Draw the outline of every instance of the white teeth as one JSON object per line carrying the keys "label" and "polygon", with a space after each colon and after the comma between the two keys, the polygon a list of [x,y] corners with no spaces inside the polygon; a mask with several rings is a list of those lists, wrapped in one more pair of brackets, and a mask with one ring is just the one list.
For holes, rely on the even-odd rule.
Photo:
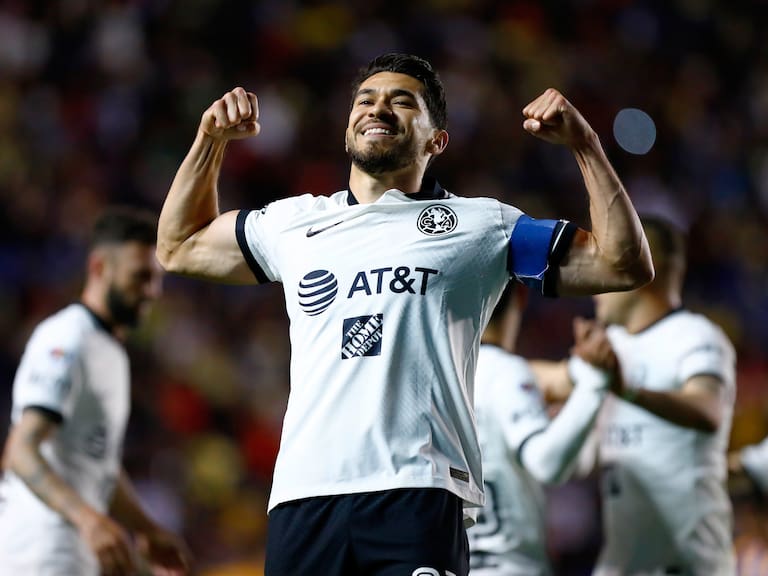
{"label": "white teeth", "polygon": [[393,131],[383,128],[369,128],[364,131],[364,135],[378,134],[387,135],[393,135],[394,133]]}

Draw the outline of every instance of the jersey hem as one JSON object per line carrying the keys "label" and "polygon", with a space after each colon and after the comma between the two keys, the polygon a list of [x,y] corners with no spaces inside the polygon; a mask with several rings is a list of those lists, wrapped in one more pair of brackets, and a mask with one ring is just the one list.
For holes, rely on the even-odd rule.
{"label": "jersey hem", "polygon": [[485,503],[484,494],[478,490],[458,488],[453,482],[430,477],[431,482],[419,481],[419,479],[409,478],[395,479],[387,478],[386,481],[376,480],[351,484],[335,484],[303,489],[285,490],[270,496],[267,513],[271,512],[278,505],[297,500],[316,497],[356,494],[367,492],[379,492],[407,488],[437,488],[446,490],[462,499],[464,508],[482,507]]}

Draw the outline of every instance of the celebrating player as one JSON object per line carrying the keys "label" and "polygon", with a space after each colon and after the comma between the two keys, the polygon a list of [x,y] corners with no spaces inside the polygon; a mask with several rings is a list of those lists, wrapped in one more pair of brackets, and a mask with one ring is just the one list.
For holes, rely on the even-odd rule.
{"label": "celebrating player", "polygon": [[217,183],[227,142],[259,134],[257,96],[237,87],[204,112],[193,146],[180,167],[161,212],[157,255],[166,270],[229,283],[282,282],[291,323],[291,388],[270,499],[266,568],[267,576],[323,574],[466,574],[468,569],[464,509],[483,504],[481,465],[472,405],[475,364],[482,329],[510,276],[549,294],[581,294],[634,288],[650,280],[653,271],[647,244],[632,204],[588,123],[558,91],[548,90],[524,109],[524,129],[543,139],[570,147],[581,169],[590,199],[591,233],[564,221],[536,220],[492,199],[468,199],[454,196],[425,174],[426,166],[448,146],[445,97],[439,77],[425,60],[409,55],[390,54],[376,58],[358,75],[353,91],[345,142],[352,163],[348,188],[326,197],[305,195],[275,202],[261,209],[218,213]]}
{"label": "celebrating player", "polygon": [[147,305],[159,294],[161,272],[154,255],[156,228],[153,216],[128,208],[112,208],[95,223],[88,259],[86,280],[80,302],[69,305],[37,326],[26,347],[13,384],[12,426],[3,455],[4,474],[0,486],[0,573],[11,575],[70,576],[133,575],[140,561],[129,535],[135,537],[140,552],[159,574],[186,574],[187,558],[181,543],[147,516],[136,499],[129,479],[121,465],[123,439],[129,413],[130,391],[129,361],[121,341],[127,330],[137,324]]}

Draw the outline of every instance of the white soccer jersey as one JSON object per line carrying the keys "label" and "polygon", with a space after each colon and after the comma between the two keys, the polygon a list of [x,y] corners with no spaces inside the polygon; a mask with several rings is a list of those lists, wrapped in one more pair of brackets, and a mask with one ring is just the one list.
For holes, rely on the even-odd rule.
{"label": "white soccer jersey", "polygon": [[677,426],[625,401],[612,397],[606,400],[599,422],[605,544],[595,573],[599,575],[673,574],[723,576],[736,573],[731,542],[732,510],[724,484],[726,479],[726,454],[735,395],[735,355],[731,344],[719,328],[702,316],[678,309],[640,333],[630,334],[620,327],[609,327],[608,335],[620,361],[623,375],[629,386],[661,391],[679,390],[690,377],[707,374],[717,376],[724,385],[722,422],[717,432],[710,434]]}
{"label": "white soccer jersey", "polygon": [[543,278],[549,253],[557,253],[563,226],[530,219],[516,209],[491,199],[468,199],[452,196],[436,185],[414,196],[390,189],[374,204],[358,204],[346,190],[327,197],[302,196],[278,201],[259,211],[240,212],[236,233],[244,254],[260,281],[278,281],[283,284],[292,342],[291,388],[268,509],[282,502],[308,497],[416,487],[439,487],[455,493],[471,505],[483,504],[481,468],[472,407],[474,373],[480,335],[510,275],[507,264],[517,276]]}
{"label": "white soccer jersey", "polygon": [[741,450],[740,454],[742,465],[747,473],[757,484],[762,492],[768,492],[768,438],[766,438],[758,444],[746,446]]}
{"label": "white soccer jersey", "polygon": [[[26,408],[34,407],[47,411],[53,418],[61,418],[61,424],[56,433],[42,444],[40,451],[53,470],[75,489],[83,499],[100,512],[106,512],[120,471],[124,433],[129,412],[129,364],[124,348],[101,324],[95,316],[81,304],[72,304],[44,321],[36,328],[27,345],[14,379],[12,422],[17,422]],[[13,472],[6,471],[0,483],[0,574],[86,575],[99,573],[96,560],[70,524],[65,519],[42,503]]]}
{"label": "white soccer jersey", "polygon": [[550,424],[545,404],[526,361],[522,357],[512,355],[495,346],[484,345],[480,347],[475,388],[475,408],[479,440],[483,456],[483,473],[485,485],[486,503],[478,517],[477,524],[468,530],[471,554],[470,569],[472,574],[478,576],[543,576],[551,573],[546,551],[545,506],[544,493],[541,486],[519,462],[518,450],[531,435],[545,429]]}

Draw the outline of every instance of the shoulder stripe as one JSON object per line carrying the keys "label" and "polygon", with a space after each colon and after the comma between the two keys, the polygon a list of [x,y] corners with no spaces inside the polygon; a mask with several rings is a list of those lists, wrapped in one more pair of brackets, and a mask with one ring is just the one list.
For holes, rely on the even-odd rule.
{"label": "shoulder stripe", "polygon": [[238,212],[236,223],[236,239],[243,255],[249,267],[260,284],[270,283],[269,279],[255,258],[248,245],[245,232],[245,222],[250,210],[243,209]]}

